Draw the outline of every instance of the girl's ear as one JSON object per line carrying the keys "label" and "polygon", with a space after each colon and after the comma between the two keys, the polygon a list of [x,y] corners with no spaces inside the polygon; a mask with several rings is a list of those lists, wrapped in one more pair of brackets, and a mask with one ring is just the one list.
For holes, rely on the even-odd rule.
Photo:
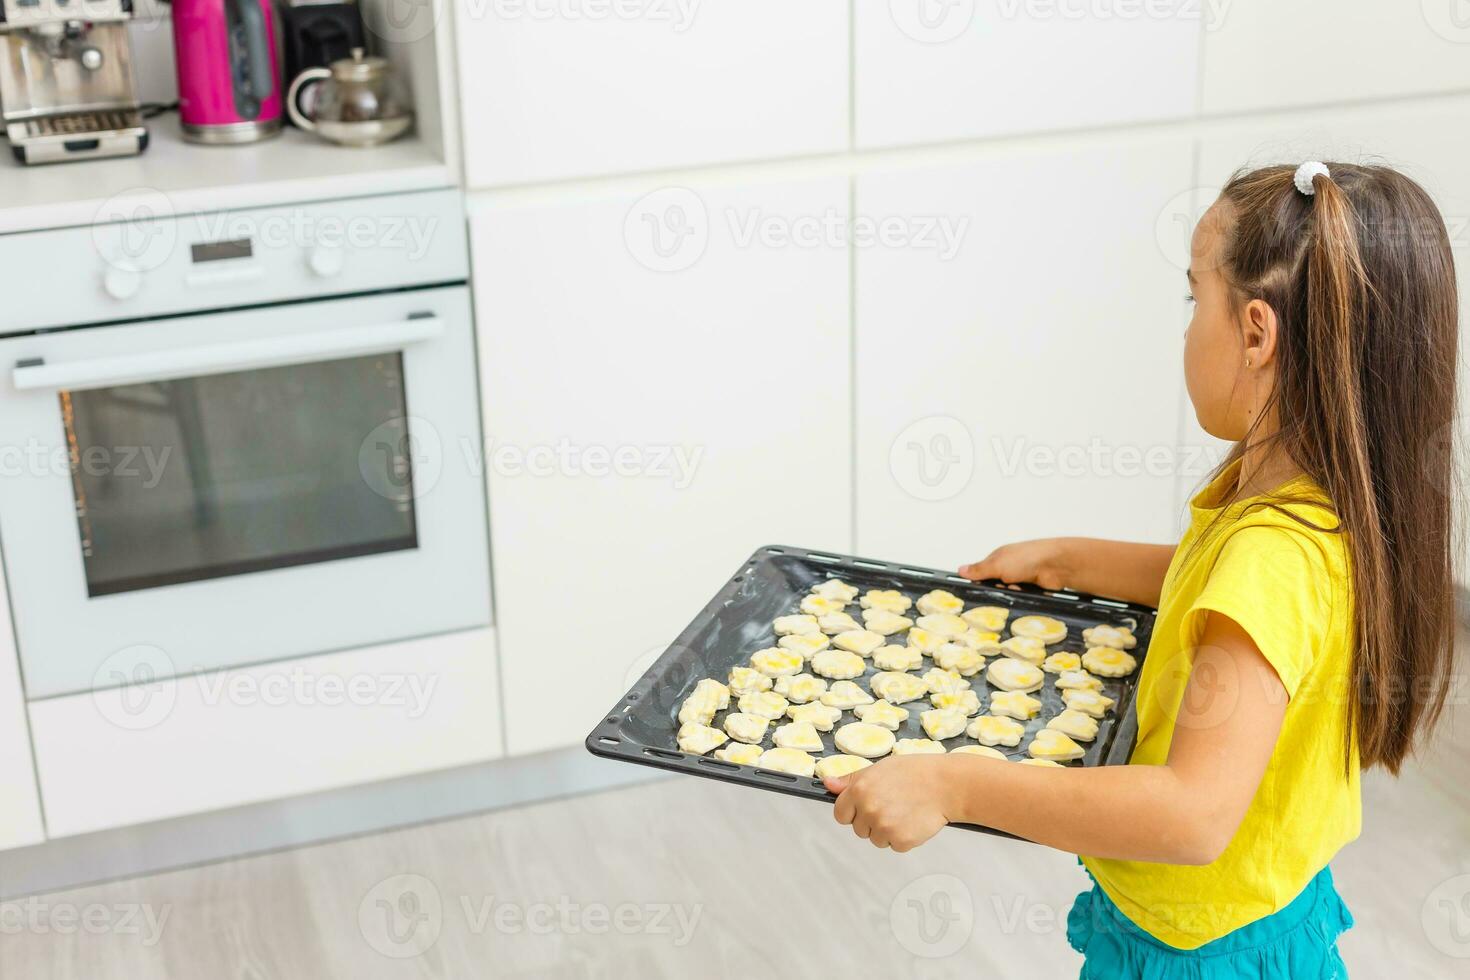
{"label": "girl's ear", "polygon": [[1263,368],[1271,364],[1276,354],[1279,323],[1274,309],[1262,299],[1253,299],[1246,304],[1242,314],[1242,336],[1246,366],[1253,368]]}

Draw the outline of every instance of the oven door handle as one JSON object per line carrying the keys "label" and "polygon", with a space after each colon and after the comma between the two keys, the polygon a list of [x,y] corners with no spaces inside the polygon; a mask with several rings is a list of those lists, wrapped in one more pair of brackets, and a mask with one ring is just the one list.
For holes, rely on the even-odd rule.
{"label": "oven door handle", "polygon": [[18,391],[51,390],[85,390],[281,366],[390,352],[439,337],[445,329],[442,320],[432,316],[417,316],[398,322],[151,352],[54,363],[22,363],[13,369],[13,386]]}

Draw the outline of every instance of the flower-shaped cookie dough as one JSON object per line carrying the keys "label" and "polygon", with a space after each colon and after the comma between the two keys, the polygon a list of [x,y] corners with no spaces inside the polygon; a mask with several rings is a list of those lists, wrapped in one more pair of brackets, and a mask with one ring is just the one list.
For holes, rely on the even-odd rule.
{"label": "flower-shaped cookie dough", "polygon": [[725,733],[704,724],[692,723],[681,726],[677,736],[677,745],[681,751],[696,755],[703,755],[725,743],[727,739]]}
{"label": "flower-shaped cookie dough", "polygon": [[903,704],[931,693],[927,684],[924,680],[911,674],[899,672],[881,672],[873,676],[870,685],[874,693],[894,704]]}
{"label": "flower-shaped cookie dough", "polygon": [[959,616],[948,614],[929,614],[919,616],[914,625],[921,629],[936,634],[948,640],[953,640],[965,636],[970,630],[969,625]]}
{"label": "flower-shaped cookie dough", "polygon": [[779,636],[809,634],[819,632],[818,618],[804,614],[793,614],[775,618],[773,625],[773,631]]}
{"label": "flower-shaped cookie dough", "polygon": [[[770,678],[788,675],[794,675],[800,672],[804,662],[800,654],[779,648],[768,648],[755,652],[751,658],[751,667]],[[799,637],[787,637],[782,640],[796,639]]]}
{"label": "flower-shaped cookie dough", "polygon": [[1040,666],[1046,658],[1046,651],[1045,644],[1034,638],[1022,636],[1014,636],[1007,639],[1000,644],[1001,650],[1007,656],[1028,663]]}
{"label": "flower-shaped cookie dough", "polygon": [[1088,672],[1102,677],[1117,678],[1125,677],[1133,672],[1137,665],[1137,661],[1132,655],[1110,647],[1092,647],[1082,657],[1082,665]]}
{"label": "flower-shaped cookie dough", "polygon": [[938,741],[959,736],[965,731],[968,717],[963,711],[953,708],[937,708],[921,712],[920,717],[921,726],[930,739]]}
{"label": "flower-shaped cookie dough", "polygon": [[723,761],[743,765],[755,765],[763,751],[759,745],[733,742],[714,752],[714,757]]}
{"label": "flower-shaped cookie dough", "polygon": [[992,606],[979,606],[966,611],[961,614],[962,618],[972,627],[978,630],[997,633],[1004,629],[1011,611],[1006,607]]}
{"label": "flower-shaped cookie dough", "polygon": [[841,602],[844,605],[853,601],[859,593],[859,589],[837,579],[828,579],[811,586],[810,594]]}
{"label": "flower-shaped cookie dough", "polygon": [[985,746],[1004,745],[1010,747],[1018,746],[1026,731],[1024,725],[1012,719],[990,715],[981,715],[969,723],[965,733]]}
{"label": "flower-shaped cookie dough", "polygon": [[886,637],[900,632],[909,628],[913,625],[913,619],[883,610],[868,609],[863,611],[863,618],[866,629]]}
{"label": "flower-shaped cookie dough", "polygon": [[1042,710],[1043,702],[1021,691],[1003,691],[991,694],[989,709],[991,714],[1025,721],[1035,717]]}
{"label": "flower-shaped cookie dough", "polygon": [[799,604],[801,612],[817,617],[833,613],[845,611],[846,602],[840,599],[829,598],[821,595],[812,594],[804,597]]}
{"label": "flower-shaped cookie dough", "polygon": [[1054,685],[1060,690],[1087,690],[1100,691],[1102,687],[1102,681],[1083,670],[1067,670],[1058,675]]}
{"label": "flower-shaped cookie dough", "polygon": [[783,636],[776,642],[779,648],[790,652],[804,659],[809,659],[817,653],[829,647],[830,641],[827,636],[819,632],[807,634],[796,634]]}
{"label": "flower-shaped cookie dough", "polygon": [[923,654],[918,648],[893,645],[887,645],[876,650],[872,657],[873,664],[882,671],[904,671],[915,670],[922,666]]}
{"label": "flower-shaped cookie dough", "polygon": [[829,635],[834,635],[853,630],[858,630],[864,627],[847,612],[835,612],[818,617],[817,621],[820,632]]}
{"label": "flower-shaped cookie dough", "polygon": [[800,674],[796,675],[788,675],[776,678],[774,688],[775,693],[782,696],[792,703],[803,704],[816,700],[828,687],[827,681],[809,674]]}
{"label": "flower-shaped cookie dough", "polygon": [[957,615],[962,612],[964,605],[963,601],[946,590],[934,590],[918,598],[916,605],[918,613],[923,616],[932,615]]}
{"label": "flower-shaped cookie dough", "polygon": [[934,655],[934,661],[939,668],[955,672],[965,677],[973,676],[985,666],[985,657],[974,649],[959,643],[945,643]]}
{"label": "flower-shaped cookie dough", "polygon": [[806,722],[812,725],[817,730],[823,732],[830,732],[841,717],[842,709],[821,703],[800,705],[790,705],[787,710],[787,717],[796,722]]}
{"label": "flower-shaped cookie dough", "polygon": [[728,682],[730,691],[735,695],[739,695],[772,689],[772,678],[765,674],[751,667],[738,666],[731,669]]}
{"label": "flower-shaped cookie dough", "polygon": [[771,692],[764,692],[744,695],[739,698],[738,707],[740,712],[769,720],[774,720],[784,716],[788,707],[788,702],[786,698],[779,694]]}
{"label": "flower-shaped cookie dough", "polygon": [[1121,627],[1105,624],[1085,629],[1082,634],[1084,642],[1090,647],[1108,647],[1125,650],[1132,649],[1137,645],[1137,639],[1130,627]]}
{"label": "flower-shaped cookie dough", "polygon": [[811,669],[817,675],[834,680],[847,680],[860,677],[866,669],[866,664],[862,657],[856,654],[841,650],[825,650],[812,657]]}
{"label": "flower-shaped cookie dough", "polygon": [[1043,670],[1049,673],[1058,674],[1070,670],[1077,670],[1081,668],[1081,660],[1079,655],[1073,652],[1059,651],[1046,657],[1041,666]]}
{"label": "flower-shaped cookie dough", "polygon": [[1080,712],[1094,718],[1102,718],[1115,703],[1114,699],[1107,697],[1096,691],[1088,690],[1064,690],[1062,694],[1063,700],[1068,709]]}
{"label": "flower-shaped cookie dough", "polygon": [[1033,615],[1021,617],[1011,622],[1010,629],[1013,636],[1025,636],[1037,639],[1047,644],[1059,643],[1066,638],[1068,631],[1066,624],[1061,621],[1051,617]]}
{"label": "flower-shaped cookie dough", "polygon": [[977,714],[980,709],[980,702],[978,694],[972,688],[959,692],[947,692],[931,694],[930,701],[935,708],[959,710],[967,716]]}
{"label": "flower-shaped cookie dough", "polygon": [[725,732],[735,741],[757,744],[764,740],[770,722],[764,718],[737,712],[733,712],[725,716],[724,726]]}
{"label": "flower-shaped cookie dough", "polygon": [[863,594],[859,604],[865,609],[883,610],[896,614],[906,613],[912,607],[912,602],[900,592],[893,590],[871,590]]}

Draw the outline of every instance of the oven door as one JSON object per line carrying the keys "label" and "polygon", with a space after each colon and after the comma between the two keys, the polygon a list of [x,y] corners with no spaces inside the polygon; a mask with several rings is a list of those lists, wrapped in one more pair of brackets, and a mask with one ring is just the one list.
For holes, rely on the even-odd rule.
{"label": "oven door", "polygon": [[127,683],[140,662],[152,676],[244,665],[483,625],[490,621],[488,551],[469,291],[460,286],[65,331],[0,341],[0,535],[28,697],[41,698]]}

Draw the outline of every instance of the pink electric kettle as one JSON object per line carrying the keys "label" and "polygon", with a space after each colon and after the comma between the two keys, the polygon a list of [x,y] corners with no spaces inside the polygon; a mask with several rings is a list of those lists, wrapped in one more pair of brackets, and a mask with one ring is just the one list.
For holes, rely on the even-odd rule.
{"label": "pink electric kettle", "polygon": [[275,25],[271,0],[172,0],[172,14],[181,124],[185,138],[200,143],[227,144],[252,142],[274,136],[281,130],[282,100]]}

